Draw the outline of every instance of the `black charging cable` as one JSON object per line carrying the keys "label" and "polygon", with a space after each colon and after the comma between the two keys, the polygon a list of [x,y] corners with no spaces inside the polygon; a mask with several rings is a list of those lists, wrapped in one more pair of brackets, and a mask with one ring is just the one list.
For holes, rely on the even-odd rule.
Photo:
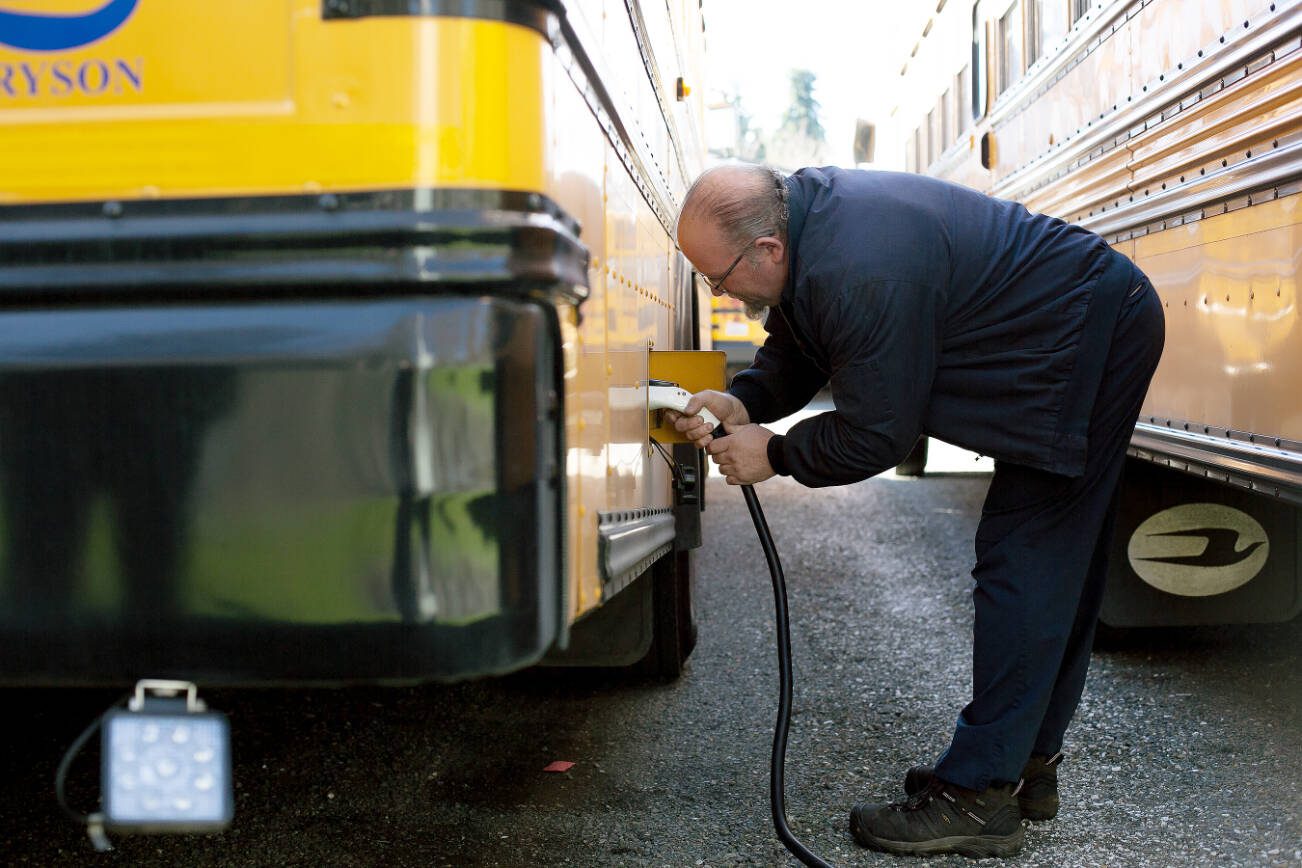
{"label": "black charging cable", "polygon": [[792,701],[792,666],[789,619],[784,575],[776,549],[760,503],[752,485],[742,485],[741,489],[766,558],[771,575],[774,597],[779,665],[780,697],[772,749],[770,769],[770,797],[773,822],[778,835],[785,847],[803,864],[812,868],[832,868],[832,866],[804,846],[790,829],[786,819],[784,789],[784,769]]}
{"label": "black charging cable", "polygon": [[[772,748],[770,768],[770,797],[773,822],[778,835],[785,847],[803,864],[812,868],[834,868],[810,850],[792,832],[786,820],[784,786],[784,769],[792,701],[792,666],[789,619],[784,575],[778,554],[757,495],[752,485],[741,485],[741,489],[766,558],[771,577],[774,596],[779,665],[779,704]],[[658,449],[678,481],[681,477],[681,470],[660,443],[651,437],[651,442]],[[715,437],[727,436],[721,426],[715,430]]]}

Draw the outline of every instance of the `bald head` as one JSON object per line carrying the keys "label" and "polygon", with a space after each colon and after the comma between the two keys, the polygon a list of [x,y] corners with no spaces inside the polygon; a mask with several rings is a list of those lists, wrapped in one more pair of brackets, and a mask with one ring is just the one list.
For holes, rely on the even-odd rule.
{"label": "bald head", "polygon": [[726,294],[744,303],[748,312],[757,313],[778,303],[788,276],[786,253],[787,223],[787,189],[780,173],[759,165],[730,165],[713,168],[699,176],[689,189],[680,212],[676,234],[680,249],[716,297]]}
{"label": "bald head", "polygon": [[787,191],[781,175],[768,167],[751,164],[717,166],[702,173],[689,188],[679,215],[680,244],[683,225],[708,226],[718,231],[721,239],[733,246],[740,247],[761,236],[776,236],[785,242],[787,221]]}

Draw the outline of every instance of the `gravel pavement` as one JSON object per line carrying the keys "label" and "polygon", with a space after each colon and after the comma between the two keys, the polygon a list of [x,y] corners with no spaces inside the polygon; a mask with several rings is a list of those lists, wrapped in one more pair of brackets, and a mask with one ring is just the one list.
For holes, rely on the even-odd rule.
{"label": "gravel pavement", "polygon": [[[49,780],[64,746],[115,694],[103,691],[10,690],[0,693],[7,711],[0,863],[25,865],[660,866],[791,865],[768,821],[768,761],[777,689],[771,594],[762,557],[739,494],[713,478],[708,493],[704,547],[696,558],[700,642],[685,676],[671,685],[551,670],[453,686],[206,692],[211,704],[231,714],[237,765],[237,821],[229,831],[213,837],[120,837],[115,852],[99,857],[55,809]],[[862,851],[847,834],[847,810],[856,800],[898,798],[904,769],[939,754],[969,690],[971,540],[988,476],[954,474],[909,481],[886,476],[853,486],[812,492],[782,478],[759,487],[790,584],[797,695],[786,775],[790,823],[806,844],[836,865],[968,865],[963,858],[899,859]],[[1084,702],[1067,740],[1059,819],[1030,826],[1022,854],[1006,862],[1021,866],[1302,865],[1302,623],[1165,631],[1096,655]],[[94,798],[93,761],[75,768],[70,793],[84,807]],[[541,771],[555,759],[576,763],[564,774]]]}

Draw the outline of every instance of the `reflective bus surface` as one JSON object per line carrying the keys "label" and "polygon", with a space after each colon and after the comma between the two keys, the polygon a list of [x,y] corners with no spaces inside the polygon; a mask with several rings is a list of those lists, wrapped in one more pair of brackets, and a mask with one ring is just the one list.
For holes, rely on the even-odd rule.
{"label": "reflective bus surface", "polygon": [[[457,679],[552,662],[636,666],[673,676],[692,649],[691,550],[700,544],[701,463],[690,448],[651,442],[646,383],[665,368],[659,352],[709,348],[708,302],[669,233],[679,200],[701,166],[702,23],[698,3],[526,0],[441,4],[314,0],[213,3],[200,0],[8,0],[0,19],[0,560],[0,678],[11,683],[121,682],[156,675],[215,682]],[[722,356],[672,358],[667,370],[690,388],[722,383]]]}

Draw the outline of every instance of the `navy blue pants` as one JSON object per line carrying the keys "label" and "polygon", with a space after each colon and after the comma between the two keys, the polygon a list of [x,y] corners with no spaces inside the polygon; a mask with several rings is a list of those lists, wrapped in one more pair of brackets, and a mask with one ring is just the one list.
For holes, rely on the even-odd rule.
{"label": "navy blue pants", "polygon": [[1137,287],[1123,299],[1088,428],[1088,455],[1084,474],[1074,478],[998,461],[977,531],[974,601],[973,698],[959,716],[952,743],[937,763],[937,776],[960,786],[980,790],[994,784],[1017,781],[1030,754],[1056,754],[1082,694],[1105,582],[1115,511],[1115,498],[1129,440],[1163,346],[1164,320],[1161,303],[1149,282],[1136,270]]}

